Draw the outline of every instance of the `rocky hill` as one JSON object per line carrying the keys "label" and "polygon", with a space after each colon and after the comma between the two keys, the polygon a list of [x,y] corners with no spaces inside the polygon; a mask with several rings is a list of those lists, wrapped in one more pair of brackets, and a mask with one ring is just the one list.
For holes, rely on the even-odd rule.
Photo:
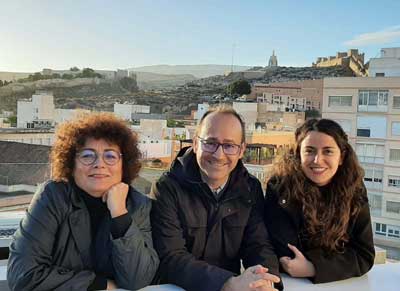
{"label": "rocky hill", "polygon": [[155,73],[147,72],[134,71],[137,77],[137,81],[139,88],[143,90],[158,89],[162,89],[171,88],[184,85],[188,82],[196,80],[194,76],[190,74],[181,74],[175,75],[159,74]]}
{"label": "rocky hill", "polygon": [[[41,80],[33,82],[23,82],[25,83],[14,82],[6,86],[0,87],[0,110],[11,110],[16,112],[17,100],[28,99],[38,90],[44,90],[53,92],[55,105],[58,108],[86,108],[99,109],[104,107],[111,108],[110,102],[107,102],[110,96],[131,94],[127,90],[123,89],[118,82],[95,78],[79,78],[71,80],[57,79]],[[100,96],[108,96],[103,98]]]}
{"label": "rocky hill", "polygon": [[128,92],[120,86],[118,82],[95,78],[80,78],[71,80],[53,79],[22,83],[15,82],[6,86],[0,87],[0,112],[3,110],[11,110],[16,112],[17,106],[17,100],[28,99],[34,94],[36,90],[42,90],[51,91],[54,96],[55,107],[68,109],[79,108],[94,110],[108,111],[112,111],[114,102],[126,102],[151,106],[151,113],[189,114],[192,109],[197,108],[197,103],[204,102],[204,96],[210,95],[219,90],[214,88],[183,86],[160,90],[153,90],[134,92]]}
{"label": "rocky hill", "polygon": [[326,67],[322,68],[312,67],[293,67],[255,68],[245,71],[235,72],[231,73],[227,76],[214,76],[193,81],[189,83],[201,86],[210,86],[213,84],[219,86],[224,86],[236,80],[245,79],[252,83],[256,82],[261,83],[268,83],[315,79],[321,79],[327,77],[336,77],[353,76],[353,73],[339,66],[334,67]]}
{"label": "rocky hill", "polygon": [[[185,74],[192,75],[197,78],[204,78],[217,75],[223,75],[227,72],[231,71],[231,65],[225,65],[207,64],[205,65],[158,65],[138,67],[133,68],[129,69],[130,71],[145,72],[161,74],[170,74],[174,75]],[[247,70],[251,68],[250,66],[234,66],[233,69],[235,71],[240,71]]]}

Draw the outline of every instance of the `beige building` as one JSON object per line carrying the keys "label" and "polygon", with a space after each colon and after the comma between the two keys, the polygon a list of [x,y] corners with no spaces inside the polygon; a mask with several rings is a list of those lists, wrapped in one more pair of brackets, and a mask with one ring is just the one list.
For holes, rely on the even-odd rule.
{"label": "beige building", "polygon": [[255,83],[252,87],[252,91],[250,97],[255,100],[264,98],[270,94],[274,97],[278,98],[281,96],[289,96],[293,98],[301,98],[305,100],[305,106],[304,110],[310,110],[312,109],[320,111],[321,110],[323,91],[323,82],[322,78],[317,80],[304,80],[300,81],[280,82],[273,83],[269,84]]}
{"label": "beige building", "polygon": [[254,130],[257,119],[258,104],[253,102],[233,102],[232,106],[234,110],[240,114],[243,118],[245,122],[246,126],[246,130]]}
{"label": "beige building", "polygon": [[400,77],[370,77],[360,78],[345,77],[341,78],[325,78],[324,82],[323,99],[324,97],[322,116],[335,120],[340,123],[349,136],[352,145],[365,171],[364,181],[368,191],[369,200],[373,222],[373,230],[376,243],[394,247],[400,247]]}
{"label": "beige building", "polygon": [[260,103],[265,103],[273,106],[271,107],[272,111],[305,111],[306,109],[306,99],[302,97],[293,97],[289,95],[280,94],[276,94],[264,92],[262,97],[257,97],[257,102]]}

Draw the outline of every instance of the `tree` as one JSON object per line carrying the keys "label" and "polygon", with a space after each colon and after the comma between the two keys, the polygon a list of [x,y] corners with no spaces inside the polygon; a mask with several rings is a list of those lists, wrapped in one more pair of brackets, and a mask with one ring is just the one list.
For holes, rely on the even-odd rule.
{"label": "tree", "polygon": [[71,66],[70,71],[75,72],[79,71],[79,68],[75,66],[73,67],[72,68]]}
{"label": "tree", "polygon": [[13,127],[16,127],[17,121],[17,116],[11,116],[7,118],[4,122],[9,124]]}
{"label": "tree", "polygon": [[0,81],[0,87],[4,86],[3,85],[3,81],[1,79]]}
{"label": "tree", "polygon": [[89,68],[84,68],[81,73],[76,75],[77,78],[102,78],[102,75],[98,73],[96,73],[93,69]]}
{"label": "tree", "polygon": [[39,72],[34,73],[33,75],[29,75],[28,79],[30,79],[32,81],[36,81],[44,79],[44,76]]}
{"label": "tree", "polygon": [[62,79],[70,80],[74,78],[72,74],[63,74],[62,77]]}
{"label": "tree", "polygon": [[125,77],[124,77],[120,79],[119,82],[122,88],[123,88],[129,91],[130,92],[137,92],[138,90],[137,82],[135,78]]}
{"label": "tree", "polygon": [[251,93],[251,87],[250,83],[246,80],[237,80],[228,85],[226,89],[227,93],[231,95],[238,95],[240,96],[244,94],[248,94]]}

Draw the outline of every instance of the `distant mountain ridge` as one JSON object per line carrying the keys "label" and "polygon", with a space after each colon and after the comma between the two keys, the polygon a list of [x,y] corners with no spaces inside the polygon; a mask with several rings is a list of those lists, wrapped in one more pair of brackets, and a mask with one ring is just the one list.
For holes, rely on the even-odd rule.
{"label": "distant mountain ridge", "polygon": [[137,81],[139,88],[143,90],[154,89],[168,88],[172,87],[181,86],[189,82],[196,80],[194,76],[190,74],[162,74],[146,72],[134,71],[137,77]]}
{"label": "distant mountain ridge", "polygon": [[[144,72],[160,74],[169,75],[192,75],[197,78],[203,78],[218,75],[223,75],[227,72],[231,71],[231,65],[225,65],[208,64],[204,65],[154,65],[150,66],[134,67],[127,70],[138,72]],[[252,68],[251,66],[233,66],[233,71],[243,71]]]}
{"label": "distant mountain ridge", "polygon": [[8,72],[0,71],[0,80],[5,81],[14,81],[20,79],[26,78],[31,74],[33,74],[34,73],[16,72]]}

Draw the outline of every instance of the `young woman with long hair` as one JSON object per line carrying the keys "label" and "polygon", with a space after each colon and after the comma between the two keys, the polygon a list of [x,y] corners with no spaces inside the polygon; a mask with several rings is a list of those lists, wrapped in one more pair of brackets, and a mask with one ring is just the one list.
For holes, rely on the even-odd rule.
{"label": "young woman with long hair", "polygon": [[367,195],[363,180],[364,172],[359,163],[355,153],[348,141],[347,135],[337,123],[328,119],[313,119],[307,121],[295,131],[295,147],[281,156],[275,165],[267,185],[265,205],[265,221],[277,254],[280,259],[281,268],[290,275],[294,277],[308,277],[315,283],[329,282],[363,275],[372,267],[375,255]]}

